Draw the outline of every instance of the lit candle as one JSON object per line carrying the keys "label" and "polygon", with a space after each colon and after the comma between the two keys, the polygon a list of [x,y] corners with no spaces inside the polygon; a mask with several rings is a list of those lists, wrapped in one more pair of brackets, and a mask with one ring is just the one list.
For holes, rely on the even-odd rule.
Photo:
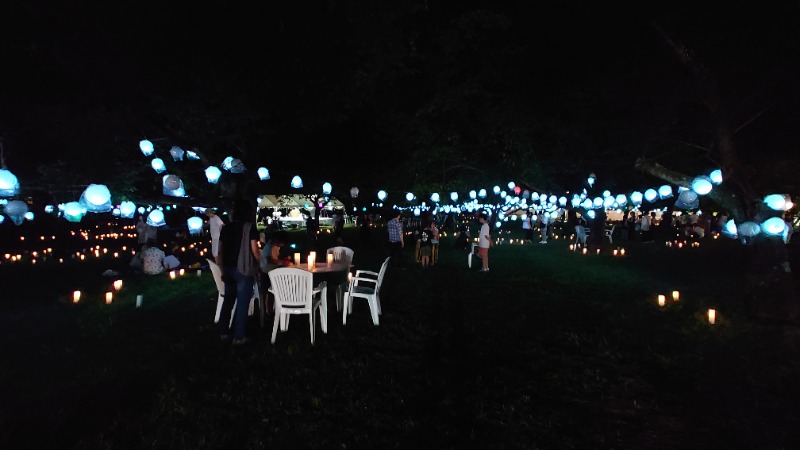
{"label": "lit candle", "polygon": [[330,253],[326,255],[327,263],[328,266],[331,266],[333,262],[334,256],[332,253]]}
{"label": "lit candle", "polygon": [[716,313],[715,309],[708,309],[708,318],[709,324],[715,324],[716,314]]}
{"label": "lit candle", "polygon": [[620,250],[620,255],[623,256],[625,255],[625,249],[623,248],[621,249]]}
{"label": "lit candle", "polygon": [[316,251],[310,251],[309,253],[309,257],[313,259],[314,262],[316,262],[316,260],[317,256]]}
{"label": "lit candle", "polygon": [[113,286],[116,291],[119,291],[122,287],[123,281],[121,280],[116,280],[115,282],[114,280]]}
{"label": "lit candle", "polygon": [[112,303],[113,293],[110,291],[105,293],[105,300],[106,304],[110,304]]}
{"label": "lit candle", "polygon": [[297,265],[299,265],[301,261],[301,253],[297,252],[295,253],[294,254],[294,263]]}
{"label": "lit candle", "polygon": [[666,299],[665,295],[661,294],[659,294],[658,297],[658,304],[660,307],[664,307],[666,303]]}
{"label": "lit candle", "polygon": [[588,250],[585,246],[582,251],[582,252],[584,255],[588,253]]}
{"label": "lit candle", "polygon": [[616,256],[618,255],[618,250],[616,249],[613,250],[613,255]]}
{"label": "lit candle", "polygon": [[202,273],[202,270],[198,269],[197,272],[197,276],[200,277],[201,277]]}
{"label": "lit candle", "polygon": [[73,302],[74,303],[78,303],[81,297],[81,291],[77,290],[75,291],[74,291],[72,296]]}
{"label": "lit candle", "polygon": [[309,254],[307,258],[307,262],[308,270],[313,270],[314,268],[315,257],[311,254]]}
{"label": "lit candle", "polygon": [[672,298],[674,301],[678,301],[680,297],[680,295],[679,291],[672,291]]}
{"label": "lit candle", "polygon": [[174,280],[176,278],[176,274],[175,271],[170,271],[169,274],[170,279]]}
{"label": "lit candle", "polygon": [[574,247],[574,245],[572,244],[569,245],[569,250],[572,251],[573,251]]}
{"label": "lit candle", "polygon": [[601,251],[599,248],[596,250],[596,254],[599,255]]}
{"label": "lit candle", "polygon": [[181,268],[179,271],[179,275],[182,276],[184,276],[185,272],[185,269]]}

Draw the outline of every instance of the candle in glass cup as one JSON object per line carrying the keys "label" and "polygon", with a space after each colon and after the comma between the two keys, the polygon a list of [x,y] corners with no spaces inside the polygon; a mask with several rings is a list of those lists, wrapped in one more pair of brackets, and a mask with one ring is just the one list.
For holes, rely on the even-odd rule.
{"label": "candle in glass cup", "polygon": [[176,276],[176,272],[174,271],[170,271],[169,274],[170,279],[175,280]]}
{"label": "candle in glass cup", "polygon": [[665,295],[661,294],[659,294],[658,297],[658,304],[660,307],[664,307],[666,303],[666,299]]}
{"label": "candle in glass cup", "polygon": [[307,262],[308,270],[313,270],[314,268],[315,259],[313,255],[311,254],[309,254],[307,258]]}
{"label": "candle in glass cup", "polygon": [[185,274],[185,269],[180,269],[179,271],[179,275],[182,276]]}
{"label": "candle in glass cup", "polygon": [[80,301],[81,295],[81,291],[79,290],[75,290],[77,291],[74,291],[72,296],[73,302],[73,303],[77,303]]}
{"label": "candle in glass cup", "polygon": [[106,304],[112,304],[113,294],[110,290],[109,292],[106,292],[105,296],[105,300]]}
{"label": "candle in glass cup", "polygon": [[332,253],[330,253],[326,255],[327,263],[328,266],[331,266],[333,262],[334,256]]}
{"label": "candle in glass cup", "polygon": [[714,309],[708,309],[707,315],[708,313],[708,320],[709,324],[715,324],[716,314],[716,310]]}
{"label": "candle in glass cup", "polygon": [[301,253],[299,252],[295,252],[294,255],[294,261],[295,265],[299,265],[301,262]]}
{"label": "candle in glass cup", "polygon": [[678,301],[680,297],[680,295],[679,291],[672,291],[672,298],[674,301]]}
{"label": "candle in glass cup", "polygon": [[123,281],[121,280],[116,280],[115,282],[114,280],[113,286],[116,291],[119,291],[122,287]]}

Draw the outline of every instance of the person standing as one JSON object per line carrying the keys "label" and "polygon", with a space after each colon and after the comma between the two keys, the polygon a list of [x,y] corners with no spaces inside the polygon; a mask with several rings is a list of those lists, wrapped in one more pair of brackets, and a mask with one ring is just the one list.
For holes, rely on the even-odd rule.
{"label": "person standing", "polygon": [[147,240],[148,224],[146,223],[143,215],[139,215],[139,219],[136,225],[137,239],[139,245],[146,244]]}
{"label": "person standing", "polygon": [[[651,214],[646,211],[641,215],[640,227],[641,235],[643,243],[653,243],[652,231],[651,229],[652,225],[652,221]],[[653,217],[656,213],[652,213]]]}
{"label": "person standing", "polygon": [[420,235],[419,248],[419,253],[422,269],[426,269],[430,265],[433,252],[433,241],[434,237],[430,222],[424,227]]}
{"label": "person standing", "polygon": [[401,213],[399,210],[394,210],[393,215],[387,224],[389,249],[392,265],[399,268],[403,268],[402,257],[404,243],[402,222],[400,221]]}
{"label": "person standing", "polygon": [[221,230],[225,223],[217,214],[217,210],[214,208],[208,208],[205,212],[209,220],[209,229],[211,237],[211,249],[212,257],[216,258],[218,254],[219,242]]}
{"label": "person standing", "polygon": [[[258,262],[261,257],[258,232],[254,223],[255,215],[255,207],[243,199],[239,199],[234,202],[232,222],[221,228],[216,262],[222,269],[222,275],[224,282],[224,298],[219,321],[221,341],[227,341],[230,337],[231,314],[233,317],[233,345],[247,344],[246,331],[249,305],[253,294],[255,276],[258,272]],[[248,252],[242,256],[241,251]]]}
{"label": "person standing", "polygon": [[489,272],[489,249],[492,245],[492,239],[488,222],[488,216],[484,213],[479,214],[479,221],[481,225],[479,234],[478,251],[478,255],[480,256],[482,263],[482,267],[479,272]]}
{"label": "person standing", "polygon": [[524,232],[525,236],[525,240],[528,242],[532,242],[533,236],[533,225],[531,217],[531,212],[529,211],[524,217],[522,224],[522,228]]}

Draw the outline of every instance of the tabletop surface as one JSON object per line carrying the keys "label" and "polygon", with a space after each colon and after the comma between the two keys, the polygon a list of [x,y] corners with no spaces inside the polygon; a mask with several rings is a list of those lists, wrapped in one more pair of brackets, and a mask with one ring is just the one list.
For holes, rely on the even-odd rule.
{"label": "tabletop surface", "polygon": [[[317,273],[336,272],[348,270],[349,266],[343,262],[333,262],[330,266],[325,262],[319,262],[315,264],[315,267],[310,271],[313,273]],[[309,270],[307,263],[302,263],[295,267],[305,270]]]}

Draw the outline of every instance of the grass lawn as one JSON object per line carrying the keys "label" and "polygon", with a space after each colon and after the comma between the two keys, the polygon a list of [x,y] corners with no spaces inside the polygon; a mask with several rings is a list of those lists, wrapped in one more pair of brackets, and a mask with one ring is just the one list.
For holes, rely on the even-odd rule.
{"label": "grass lawn", "polygon": [[[406,248],[406,270],[389,267],[381,294],[381,325],[373,327],[366,302],[357,302],[345,326],[330,294],[329,333],[318,332],[315,346],[310,345],[307,321],[299,317],[270,345],[271,321],[262,330],[254,318],[248,333],[254,342],[238,348],[220,342],[213,318],[217,294],[209,271],[172,281],[165,277],[128,277],[117,299],[109,306],[100,299],[110,281],[97,277],[106,268],[99,262],[60,266],[0,266],[3,294],[0,304],[0,327],[5,335],[0,349],[0,448],[117,449],[325,448],[635,449],[800,448],[800,334],[795,326],[749,320],[740,308],[746,262],[743,247],[731,240],[705,240],[700,248],[670,249],[661,244],[627,243],[625,257],[572,254],[562,238],[546,245],[506,243],[522,234],[503,233],[504,243],[491,249],[489,274],[467,268],[466,252],[454,248],[452,237],[444,237],[437,266],[423,272]],[[344,243],[355,250],[355,268],[377,270],[387,254],[382,242],[383,229],[373,231],[371,242],[360,242],[356,230],[347,228]],[[682,299],[659,309],[655,295],[680,290]],[[85,283],[85,300],[73,305],[68,297],[75,284]],[[711,306],[718,310],[717,325],[708,325],[705,311]],[[316,245],[322,251],[333,244],[325,233]],[[144,295],[143,308],[134,308],[136,294]]]}

